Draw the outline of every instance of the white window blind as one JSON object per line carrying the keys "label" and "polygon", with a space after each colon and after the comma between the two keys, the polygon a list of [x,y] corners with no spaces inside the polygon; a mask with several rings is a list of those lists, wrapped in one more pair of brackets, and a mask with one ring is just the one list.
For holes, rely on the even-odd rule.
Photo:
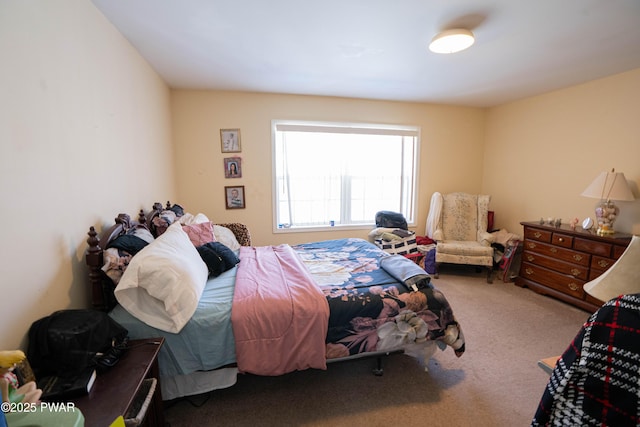
{"label": "white window blind", "polygon": [[417,163],[419,143],[419,128],[383,125],[280,121],[274,121],[272,125],[273,135],[274,192],[274,229],[299,229],[340,226],[369,225],[373,223],[376,211],[389,210],[403,213],[409,223],[413,222],[417,175]]}

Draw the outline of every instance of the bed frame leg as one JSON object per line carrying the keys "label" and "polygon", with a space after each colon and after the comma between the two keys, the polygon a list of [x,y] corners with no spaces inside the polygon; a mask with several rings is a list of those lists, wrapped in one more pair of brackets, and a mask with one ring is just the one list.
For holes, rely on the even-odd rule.
{"label": "bed frame leg", "polygon": [[373,374],[376,376],[382,376],[384,372],[382,365],[382,359],[381,357],[377,357],[377,361],[376,368],[373,369]]}

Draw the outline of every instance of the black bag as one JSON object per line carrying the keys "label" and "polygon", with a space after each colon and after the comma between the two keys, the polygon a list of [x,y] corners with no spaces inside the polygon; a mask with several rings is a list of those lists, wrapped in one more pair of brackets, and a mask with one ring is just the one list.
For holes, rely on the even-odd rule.
{"label": "black bag", "polygon": [[[73,375],[91,366],[98,365],[104,366],[100,359],[102,354],[108,354],[113,355],[114,351],[119,355],[127,341],[128,331],[105,313],[100,311],[87,309],[57,311],[33,323],[28,332],[29,342],[27,352],[27,357],[33,369],[36,378],[53,375],[62,376]],[[111,358],[108,363],[115,364]]]}
{"label": "black bag", "polygon": [[400,213],[389,211],[378,211],[375,216],[376,227],[393,228],[399,228],[404,230],[408,230],[408,225],[406,220],[404,216]]}

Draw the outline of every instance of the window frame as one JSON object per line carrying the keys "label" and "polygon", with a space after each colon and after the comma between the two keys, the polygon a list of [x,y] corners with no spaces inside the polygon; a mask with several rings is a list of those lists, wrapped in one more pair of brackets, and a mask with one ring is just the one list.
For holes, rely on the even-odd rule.
{"label": "window frame", "polygon": [[[419,172],[419,164],[421,140],[421,127],[414,125],[397,125],[374,123],[295,120],[288,120],[272,119],[271,124],[272,177],[272,231],[277,234],[282,233],[287,233],[353,230],[370,229],[375,226],[375,218],[371,218],[371,222],[355,224],[317,225],[310,226],[278,227],[278,177],[276,153],[276,147],[277,129],[279,125],[293,128],[299,126],[305,128],[311,128],[316,127],[324,129],[330,128],[363,130],[362,134],[366,134],[369,128],[374,134],[379,131],[378,135],[387,132],[399,135],[403,133],[415,137],[415,142],[412,168],[414,173],[409,187],[413,188],[413,192],[406,200],[406,204],[410,205],[407,220],[409,227],[415,226],[417,211]],[[346,131],[343,133],[361,133]]]}

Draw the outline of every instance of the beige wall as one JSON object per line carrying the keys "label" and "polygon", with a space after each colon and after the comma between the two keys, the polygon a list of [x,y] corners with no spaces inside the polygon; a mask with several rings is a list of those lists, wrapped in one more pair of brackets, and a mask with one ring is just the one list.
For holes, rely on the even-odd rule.
{"label": "beige wall", "polygon": [[[582,219],[590,216],[595,219],[594,208],[598,200],[579,196],[599,173],[613,168],[624,173],[636,198],[640,198],[640,68],[632,71],[490,109],[487,115],[483,179],[483,190],[492,196],[491,206],[496,212],[497,225],[521,232],[520,221],[552,217],[558,217],[568,222],[575,217]],[[621,213],[615,225],[616,230],[640,235],[640,199],[633,202],[620,202]]]}
{"label": "beige wall", "polygon": [[[370,122],[417,125],[422,129],[421,161],[416,232],[423,233],[431,193],[457,191],[480,192],[492,195],[491,209],[496,212],[496,226],[521,234],[520,221],[552,217],[564,219],[594,217],[593,211],[597,200],[580,197],[581,193],[599,172],[612,168],[624,172],[636,197],[640,197],[640,121],[636,118],[640,107],[640,69],[486,110],[433,105],[331,98],[204,91],[172,91],[173,140],[176,148],[177,182],[180,199],[188,210],[204,212],[216,221],[240,221],[249,224],[256,244],[291,243],[357,235],[366,236],[366,231],[273,234],[271,223],[271,144],[270,123],[272,119],[286,119]],[[219,128],[240,128],[242,137],[243,178],[239,179],[224,179],[223,158],[229,155],[220,152]],[[640,234],[640,199],[633,202],[620,202],[621,214],[616,225],[619,231]],[[245,185],[248,207],[243,210],[225,210],[224,205],[224,185]]]}
{"label": "beige wall", "polygon": [[0,2],[0,150],[0,194],[4,222],[1,228],[2,255],[0,259],[0,313],[0,349],[24,348],[26,331],[33,321],[58,309],[88,307],[87,274],[83,260],[88,228],[92,224],[100,230],[122,210],[132,213],[156,200],[175,195],[170,132],[169,90],[160,78],[96,8],[88,0],[29,1],[11,0]]}
{"label": "beige wall", "polygon": [[[366,237],[368,230],[277,234],[272,233],[272,188],[271,119],[315,120],[416,125],[421,127],[420,170],[417,230],[423,234],[430,198],[434,191],[460,191],[477,192],[481,191],[485,113],[483,109],[404,103],[303,96],[173,90],[172,95],[173,139],[176,151],[177,184],[180,201],[188,211],[194,213],[203,212],[216,222],[240,221],[250,226],[254,244],[298,243],[315,240],[350,236]],[[224,179],[223,158],[232,154],[220,152],[220,128],[240,128],[241,134],[243,177],[238,179]],[[225,210],[224,202],[224,186],[245,185],[246,209]],[[380,153],[380,163],[371,167],[383,167],[385,153]]]}

